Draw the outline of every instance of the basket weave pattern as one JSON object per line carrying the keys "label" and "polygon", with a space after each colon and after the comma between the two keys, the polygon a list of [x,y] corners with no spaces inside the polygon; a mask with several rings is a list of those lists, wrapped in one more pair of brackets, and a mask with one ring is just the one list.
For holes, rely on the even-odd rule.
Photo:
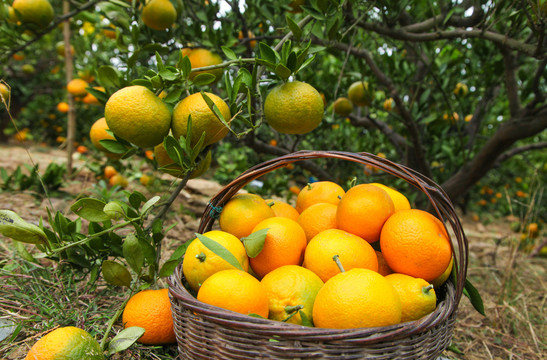
{"label": "basket weave pattern", "polygon": [[434,359],[449,345],[455,323],[457,308],[462,294],[466,275],[468,250],[466,238],[453,206],[447,196],[437,184],[411,169],[367,153],[353,153],[330,151],[299,151],[254,166],[227,185],[211,199],[203,214],[198,232],[202,233],[211,229],[220,208],[234,195],[249,182],[265,174],[294,162],[323,158],[331,158],[374,166],[402,179],[421,190],[428,198],[436,214],[452,231],[451,243],[454,250],[454,265],[456,269],[456,281],[449,280],[437,293],[438,303],[435,311],[419,320],[385,327],[350,329],[331,329],[313,328],[247,316],[199,302],[184,286],[181,264],[168,280],[176,336],[181,359],[358,359]]}

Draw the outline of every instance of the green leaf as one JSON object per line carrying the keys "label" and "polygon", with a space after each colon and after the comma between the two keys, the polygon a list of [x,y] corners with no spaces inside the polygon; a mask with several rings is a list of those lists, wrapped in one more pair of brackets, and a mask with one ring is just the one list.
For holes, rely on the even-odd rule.
{"label": "green leaf", "polygon": [[175,103],[179,101],[183,91],[180,87],[169,92],[167,96],[163,99],[164,102],[169,103]]}
{"label": "green leaf", "polygon": [[301,317],[303,326],[314,327],[314,325],[310,318],[303,312],[305,311],[299,311],[299,313]]}
{"label": "green leaf", "polygon": [[160,77],[164,80],[171,81],[175,81],[178,77],[178,73],[172,72],[171,70],[167,69],[161,69],[159,73]]}
{"label": "green leaf", "polygon": [[98,142],[104,147],[104,148],[111,152],[118,154],[124,154],[128,149],[126,146],[115,140],[111,139],[103,139]]}
{"label": "green leaf", "polygon": [[130,287],[132,278],[130,272],[126,268],[126,267],[114,261],[108,260],[104,260],[102,263],[102,274],[104,279],[109,283],[116,286],[123,286]]}
{"label": "green leaf", "polygon": [[139,208],[141,203],[146,201],[146,197],[141,193],[137,191],[133,191],[130,195],[128,201],[129,199],[129,202],[133,208],[137,209]]}
{"label": "green leaf", "polygon": [[231,253],[223,246],[217,242],[204,235],[196,233],[197,238],[203,243],[203,245],[213,252],[215,254],[233,266],[238,269],[243,270],[241,265],[232,253]]}
{"label": "green leaf", "polygon": [[201,86],[209,84],[215,81],[216,80],[216,76],[212,74],[208,73],[199,73],[192,81],[192,83],[197,86]]}
{"label": "green leaf", "polygon": [[115,353],[123,351],[127,349],[132,345],[144,334],[145,330],[144,328],[135,326],[131,326],[122,330],[109,342],[107,352],[107,356],[113,355]]}
{"label": "green leaf", "polygon": [[82,198],[74,203],[70,208],[71,210],[79,216],[89,221],[96,222],[102,222],[110,220],[110,218],[103,210],[106,203],[100,200],[92,198]]}
{"label": "green leaf", "polygon": [[164,263],[161,268],[159,272],[159,276],[162,277],[167,277],[173,274],[176,268],[179,264],[180,263],[180,259],[178,260],[169,260]]}
{"label": "green leaf", "polygon": [[144,264],[144,255],[138,239],[134,234],[131,233],[126,236],[124,240],[122,249],[124,258],[132,269],[138,274],[139,274]]}
{"label": "green leaf", "polygon": [[468,297],[475,310],[479,312],[481,315],[486,316],[482,299],[478,291],[471,283],[467,278],[465,282],[463,294]]}
{"label": "green leaf", "polygon": [[259,44],[260,53],[261,57],[260,58],[268,62],[268,63],[275,64],[280,60],[280,56],[279,55],[275,50],[265,43],[261,42]]}
{"label": "green leaf", "polygon": [[85,89],[88,90],[86,91],[94,96],[95,96],[100,103],[105,104],[108,100],[109,97],[102,91],[89,87]]}
{"label": "green leaf", "polygon": [[113,66],[103,65],[98,69],[97,73],[98,77],[98,81],[103,87],[107,88],[111,87],[116,88],[121,88],[121,82],[118,73]]}
{"label": "green leaf", "polygon": [[234,52],[234,51],[229,48],[225,46],[221,46],[221,48],[225,55],[229,60],[235,60],[237,59],[237,55]]}
{"label": "green leaf", "polygon": [[292,73],[292,71],[284,65],[282,64],[278,64],[275,69],[275,71],[276,75],[277,75],[284,80],[287,80],[290,76]]}
{"label": "green leaf", "polygon": [[144,215],[160,200],[160,196],[158,196],[156,195],[147,201],[143,206],[141,210],[141,214]]}
{"label": "green leaf", "polygon": [[295,72],[297,69],[297,58],[296,54],[297,53],[291,52],[288,57],[286,63],[287,68],[292,72]]}
{"label": "green leaf", "polygon": [[182,166],[182,160],[184,156],[184,150],[180,144],[175,138],[171,136],[167,136],[164,140],[164,147],[170,159],[171,158],[174,162],[174,163],[178,164]]}
{"label": "green leaf", "polygon": [[157,65],[157,67],[160,72],[164,69],[164,65],[160,55],[157,51],[155,54]]}
{"label": "green leaf", "polygon": [[41,228],[35,225],[25,222],[20,216],[14,212],[9,210],[0,210],[0,234],[13,239],[14,240],[26,243],[37,244],[42,244],[46,242],[47,236]]}
{"label": "green leaf", "polygon": [[252,233],[248,236],[241,239],[242,240],[248,256],[251,258],[255,257],[262,251],[269,228],[265,228],[267,229],[262,229]]}
{"label": "green leaf", "polygon": [[297,40],[301,38],[302,34],[302,30],[301,29],[295,21],[287,14],[286,16],[286,20],[289,28]]}
{"label": "green leaf", "polygon": [[185,77],[188,78],[188,77],[191,72],[191,63],[188,57],[189,56],[184,56],[181,61],[180,68],[177,63],[177,67],[182,70]]}

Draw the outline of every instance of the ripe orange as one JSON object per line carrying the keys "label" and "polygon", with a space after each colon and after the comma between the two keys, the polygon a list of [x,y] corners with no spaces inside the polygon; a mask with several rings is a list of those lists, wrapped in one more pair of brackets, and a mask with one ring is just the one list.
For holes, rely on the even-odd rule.
{"label": "ripe orange", "polygon": [[268,318],[269,308],[268,299],[264,288],[260,281],[248,273],[240,270],[231,269],[220,271],[207,278],[201,286],[197,295],[198,300],[208,304],[247,315],[254,314],[258,315],[264,318]]}
{"label": "ripe orange", "polygon": [[395,272],[422,278],[427,281],[432,281],[445,271],[452,257],[451,245],[444,224],[438,219],[427,212],[415,209],[397,211],[385,223],[381,233],[380,244],[381,250],[390,268]]}
{"label": "ripe orange", "polygon": [[413,321],[419,319],[435,310],[436,306],[436,295],[432,285],[420,278],[416,278],[405,274],[394,273],[386,276],[385,279],[387,279],[397,292],[401,301],[402,311],[401,322]]}
{"label": "ripe orange", "polygon": [[384,276],[391,274],[393,272],[389,267],[383,256],[383,254],[379,251],[375,251],[377,256],[378,264],[378,273]]}
{"label": "ripe orange", "polygon": [[370,244],[360,237],[338,229],[330,229],[322,232],[315,236],[308,244],[305,251],[303,266],[309,269],[315,273],[325,282],[341,272],[333,258],[337,254],[345,271],[355,268],[366,268],[374,271],[378,271],[378,262],[376,253]]}
{"label": "ripe orange", "polygon": [[257,224],[263,220],[274,216],[274,212],[264,199],[255,194],[237,194],[228,201],[224,206],[220,215],[219,222],[220,228],[225,231],[234,235],[240,239],[249,235]]}
{"label": "ripe orange", "polygon": [[141,291],[132,296],[125,307],[122,316],[122,321],[125,328],[136,326],[144,328],[145,332],[137,341],[144,344],[159,345],[175,343],[176,341],[173,325],[173,321],[170,301],[168,295],[168,289],[161,289],[159,290],[147,290]]}
{"label": "ripe orange", "polygon": [[323,101],[318,91],[313,87],[306,83],[298,81],[294,81],[284,83],[272,89],[268,94],[264,103],[264,116],[269,125],[278,132],[288,134],[304,134],[310,132],[319,126],[323,118],[324,106]]}
{"label": "ripe orange", "polygon": [[[233,268],[235,267],[205,246],[198,238],[194,238],[188,247],[185,254],[183,262],[183,273],[191,288],[196,291],[208,277],[219,271]],[[244,270],[247,271],[249,266],[249,260],[242,242],[235,236],[224,231],[212,230],[203,234],[223,247],[232,254]]]}
{"label": "ripe orange", "polygon": [[73,95],[77,97],[84,97],[87,93],[86,87],[87,88],[88,87],[88,83],[82,79],[76,78],[77,79],[72,79],[67,85],[67,91]]}
{"label": "ripe orange", "polygon": [[0,104],[4,104],[3,103],[5,100],[5,103],[9,103],[8,99],[9,101],[10,89],[5,85],[6,84],[0,83],[0,94],[2,98],[0,98]]}
{"label": "ripe orange", "polygon": [[[92,94],[88,92],[82,100],[83,103],[93,105],[99,105],[100,103],[98,99]],[[105,92],[105,91],[104,87],[96,86],[98,87],[93,87],[93,89],[103,92]]]}
{"label": "ripe orange", "polygon": [[35,343],[27,354],[24,360],[54,360],[58,359],[71,360],[78,360],[82,359],[93,360],[100,360],[104,359],[103,352],[97,340],[84,330],[71,326],[58,328],[48,333]]}
{"label": "ripe orange", "polygon": [[57,106],[57,110],[62,113],[67,113],[69,111],[69,107],[68,103],[64,102],[59,102]]}
{"label": "ripe orange", "polygon": [[105,177],[105,178],[110,179],[110,178],[118,173],[116,169],[112,166],[110,165],[106,165],[103,172]]}
{"label": "ripe orange", "polygon": [[274,216],[281,217],[285,217],[297,221],[299,214],[294,207],[287,203],[279,200],[269,199],[265,199],[266,203],[270,206],[274,213]]}
{"label": "ripe orange", "polygon": [[382,184],[378,183],[370,183],[370,185],[373,185],[378,187],[381,188],[386,191],[392,200],[394,205],[395,211],[409,209],[411,208],[409,201],[403,194],[396,190],[392,188]]}
{"label": "ripe orange", "polygon": [[268,273],[261,281],[265,289],[269,302],[269,318],[274,320],[303,325],[303,318],[301,313],[304,313],[304,319],[307,319],[308,325],[311,325],[313,318],[313,305],[317,294],[324,283],[316,274],[309,270],[297,265],[287,265],[278,268]]}
{"label": "ripe orange", "polygon": [[[175,107],[173,111],[172,124],[171,124],[173,135],[176,139],[187,136],[188,122],[189,117],[191,116],[192,131],[191,146],[196,145],[204,132],[205,138],[203,146],[206,146],[218,142],[228,134],[229,130],[217,117],[209,107],[200,93],[195,93],[181,100]],[[229,123],[231,116],[229,106],[221,98],[214,94],[210,93],[204,93],[211,99],[221,112],[225,121]]]}
{"label": "ripe orange", "polygon": [[316,297],[313,310],[314,323],[316,327],[325,328],[353,328],[387,326],[399,323],[401,318],[401,302],[398,295],[393,287],[383,276],[372,270],[356,268],[339,274],[331,278],[319,291]]}
{"label": "ripe orange", "polygon": [[[222,63],[222,58],[217,54],[213,53],[206,49],[197,48],[190,51],[187,55],[190,61],[192,69],[215,65]],[[215,82],[221,78],[223,74],[223,69],[219,67],[219,69],[199,71],[192,71],[189,77],[191,81],[198,75],[202,73],[207,73],[215,76]]]}
{"label": "ripe orange", "polygon": [[258,278],[262,278],[271,271],[284,265],[301,265],[304,257],[304,253],[307,244],[305,232],[296,221],[287,218],[279,217],[272,217],[264,220],[259,223],[253,228],[252,232],[264,229],[268,229],[263,249],[256,257],[250,259],[250,265],[253,271],[257,274]]}
{"label": "ripe orange", "polygon": [[388,112],[392,110],[394,105],[394,100],[393,98],[389,98],[385,100],[383,104],[383,108]]}
{"label": "ripe orange", "polygon": [[81,145],[76,148],[77,153],[84,154],[88,152],[88,148],[86,146],[82,145]]}
{"label": "ripe orange", "polygon": [[112,140],[116,140],[113,136],[107,133],[108,127],[107,123],[104,117],[97,120],[92,126],[90,130],[89,136],[91,141],[96,148],[102,152],[108,157],[112,159],[119,159],[124,154],[119,154],[108,151],[100,142],[100,140],[105,140],[107,139]]}
{"label": "ripe orange", "polygon": [[110,186],[115,186],[117,185],[123,188],[127,187],[128,185],[128,180],[122,175],[118,173],[117,173],[110,178],[109,181]]}
{"label": "ripe orange", "polygon": [[310,206],[317,203],[329,203],[337,205],[345,192],[341,186],[331,181],[320,181],[318,182],[310,183],[303,187],[298,194],[296,202],[296,210],[301,213]]}
{"label": "ripe orange", "polygon": [[302,227],[305,232],[308,243],[316,235],[325,230],[331,229],[335,229],[337,226],[336,214],[338,206],[330,203],[318,203],[310,206],[303,211],[298,217],[297,221]]}
{"label": "ripe orange", "polygon": [[301,189],[297,186],[290,186],[289,189],[290,192],[296,195],[298,195],[299,194]]}
{"label": "ripe orange", "polygon": [[380,232],[384,223],[394,212],[394,204],[387,192],[379,187],[367,184],[361,184],[353,187],[347,191],[338,204],[337,215],[338,228],[359,236],[371,243],[378,241],[380,237]]}

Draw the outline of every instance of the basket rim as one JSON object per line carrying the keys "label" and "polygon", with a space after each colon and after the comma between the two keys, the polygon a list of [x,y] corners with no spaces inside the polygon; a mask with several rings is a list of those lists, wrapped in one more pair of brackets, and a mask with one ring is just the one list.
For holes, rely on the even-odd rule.
{"label": "basket rim", "polygon": [[182,260],[177,267],[174,273],[168,277],[169,293],[173,301],[181,301],[185,306],[215,322],[251,328],[255,331],[269,331],[285,335],[322,337],[359,338],[355,341],[372,342],[401,338],[430,329],[454,316],[464,289],[468,260],[468,242],[453,204],[442,188],[431,179],[412,169],[366,152],[355,153],[340,151],[301,150],[262,162],[248,169],[222,188],[217,194],[210,199],[203,212],[198,230],[201,234],[211,229],[224,204],[241,189],[250,182],[265,174],[294,162],[311,160],[321,158],[330,158],[355,162],[376,167],[408,182],[426,195],[437,215],[447,229],[447,223],[453,231],[453,237],[447,230],[453,252],[454,266],[453,274],[447,283],[446,300],[438,303],[435,311],[419,320],[380,328],[336,329],[312,328],[290,324],[277,325],[275,321],[248,316],[199,302],[183,285]]}

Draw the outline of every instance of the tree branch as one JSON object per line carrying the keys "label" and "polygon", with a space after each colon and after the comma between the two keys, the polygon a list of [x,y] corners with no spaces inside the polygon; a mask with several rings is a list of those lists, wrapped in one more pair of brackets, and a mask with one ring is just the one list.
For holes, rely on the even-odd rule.
{"label": "tree branch", "polygon": [[526,152],[534,150],[539,150],[543,148],[547,148],[547,142],[541,142],[537,143],[529,144],[514,148],[500,155],[497,160],[495,166],[497,166],[501,163],[516,155]]}
{"label": "tree branch", "polygon": [[405,138],[399,134],[389,127],[387,123],[378,121],[367,116],[361,117],[350,114],[349,117],[353,126],[366,127],[374,126],[384,134],[394,146],[400,158],[403,159],[404,157],[404,150],[407,146],[407,142]]}
{"label": "tree branch", "polygon": [[518,92],[518,86],[515,71],[517,68],[513,54],[504,47],[500,47],[500,49],[504,59],[504,64],[505,84],[509,106],[509,110],[512,117],[516,117],[521,108],[521,105]]}

